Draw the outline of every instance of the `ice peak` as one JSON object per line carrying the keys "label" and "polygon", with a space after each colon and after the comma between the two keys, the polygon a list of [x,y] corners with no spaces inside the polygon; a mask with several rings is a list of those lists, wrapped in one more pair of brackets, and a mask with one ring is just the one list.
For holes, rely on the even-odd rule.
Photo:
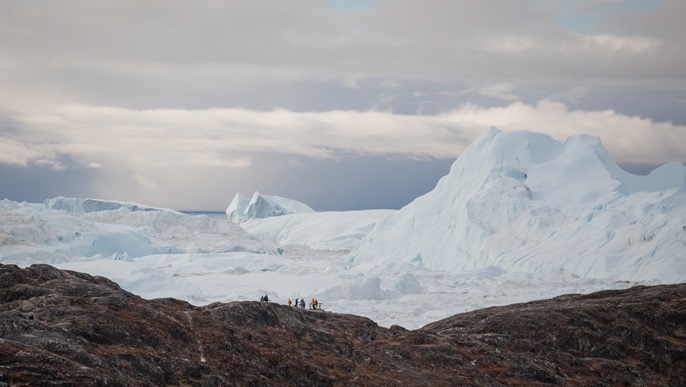
{"label": "ice peak", "polygon": [[598,137],[580,134],[559,142],[546,134],[523,131],[503,132],[491,127],[463,152],[433,190],[395,213],[378,221],[368,236],[350,255],[354,263],[380,265],[389,268],[408,268],[419,255],[426,267],[432,270],[461,271],[493,266],[508,270],[539,271],[564,269],[583,277],[610,277],[626,280],[655,278],[667,282],[686,278],[683,223],[686,218],[685,165],[672,162],[657,169],[647,176],[637,176],[622,170],[611,158]]}
{"label": "ice peak", "polygon": [[292,199],[289,199],[273,195],[265,195],[256,191],[250,199],[240,193],[236,194],[234,198],[226,210],[227,217],[234,223],[240,223],[249,219],[258,218],[264,218],[288,214],[299,213],[316,212],[305,204]]}
{"label": "ice peak", "polygon": [[538,199],[545,199],[555,205],[566,206],[570,204],[584,205],[608,194],[628,195],[637,192],[656,192],[671,188],[685,188],[686,166],[677,162],[660,167],[648,176],[637,176],[624,171],[614,162],[598,137],[583,134],[570,137],[562,141],[558,141],[545,134],[524,131],[502,132],[495,128],[490,128],[468,147],[453,165],[450,173],[446,178],[453,187],[466,184],[466,180],[470,181],[470,186],[483,187],[490,180],[503,178],[516,180],[534,196]]}

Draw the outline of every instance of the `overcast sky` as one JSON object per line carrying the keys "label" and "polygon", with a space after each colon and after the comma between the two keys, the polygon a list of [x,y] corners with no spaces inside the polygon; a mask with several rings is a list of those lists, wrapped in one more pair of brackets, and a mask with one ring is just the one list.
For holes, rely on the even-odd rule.
{"label": "overcast sky", "polygon": [[121,200],[185,210],[224,210],[238,191],[250,196],[255,191],[298,199],[318,210],[398,208],[431,189],[465,148],[490,125],[506,131],[523,129],[547,133],[560,140],[578,133],[598,135],[615,160],[631,171],[644,173],[659,164],[686,158],[686,0],[290,0],[254,1],[121,0],[105,1],[0,0],[0,198],[33,202],[60,195]]}

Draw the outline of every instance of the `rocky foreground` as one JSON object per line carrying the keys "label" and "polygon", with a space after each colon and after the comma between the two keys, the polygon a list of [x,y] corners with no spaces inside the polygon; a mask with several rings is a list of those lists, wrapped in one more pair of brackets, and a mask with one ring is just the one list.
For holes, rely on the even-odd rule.
{"label": "rocky foreground", "polygon": [[350,385],[457,386],[535,386],[539,385],[600,386],[636,385],[643,386],[686,386],[686,284],[635,288],[584,295],[571,295],[538,302],[490,308],[454,316],[412,331],[396,326],[387,329],[359,316],[296,309],[272,303],[238,302],[197,307],[174,299],[145,300],[125,291],[108,279],[37,264],[24,269],[11,265],[0,265],[0,385],[157,386],[164,385],[239,386],[300,385],[305,386]]}

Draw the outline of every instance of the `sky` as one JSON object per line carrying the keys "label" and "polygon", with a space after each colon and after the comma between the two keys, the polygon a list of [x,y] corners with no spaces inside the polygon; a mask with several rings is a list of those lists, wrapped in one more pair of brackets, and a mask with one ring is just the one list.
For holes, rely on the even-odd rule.
{"label": "sky", "polygon": [[599,136],[615,161],[631,172],[644,174],[662,163],[686,161],[686,25],[684,0],[353,0],[181,1],[0,0],[0,198],[37,203],[55,196],[88,197],[136,202],[182,210],[223,211],[237,192],[249,195],[256,191],[300,200],[318,211],[400,207],[431,190],[465,148],[491,125],[505,131],[528,130],[546,133],[559,140],[582,133]]}

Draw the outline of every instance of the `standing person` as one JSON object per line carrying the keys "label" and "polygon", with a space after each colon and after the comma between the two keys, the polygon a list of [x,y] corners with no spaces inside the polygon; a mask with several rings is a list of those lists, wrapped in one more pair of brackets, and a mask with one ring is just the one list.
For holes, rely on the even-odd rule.
{"label": "standing person", "polygon": [[264,296],[264,301],[267,302],[269,302],[269,299],[267,295]]}
{"label": "standing person", "polygon": [[299,302],[298,298],[297,297],[295,300],[295,306],[297,309]]}
{"label": "standing person", "polygon": [[287,303],[289,307],[290,307],[292,303],[290,299],[288,299]]}
{"label": "standing person", "polygon": [[305,307],[305,305],[304,298],[300,300],[300,305],[303,310]]}

